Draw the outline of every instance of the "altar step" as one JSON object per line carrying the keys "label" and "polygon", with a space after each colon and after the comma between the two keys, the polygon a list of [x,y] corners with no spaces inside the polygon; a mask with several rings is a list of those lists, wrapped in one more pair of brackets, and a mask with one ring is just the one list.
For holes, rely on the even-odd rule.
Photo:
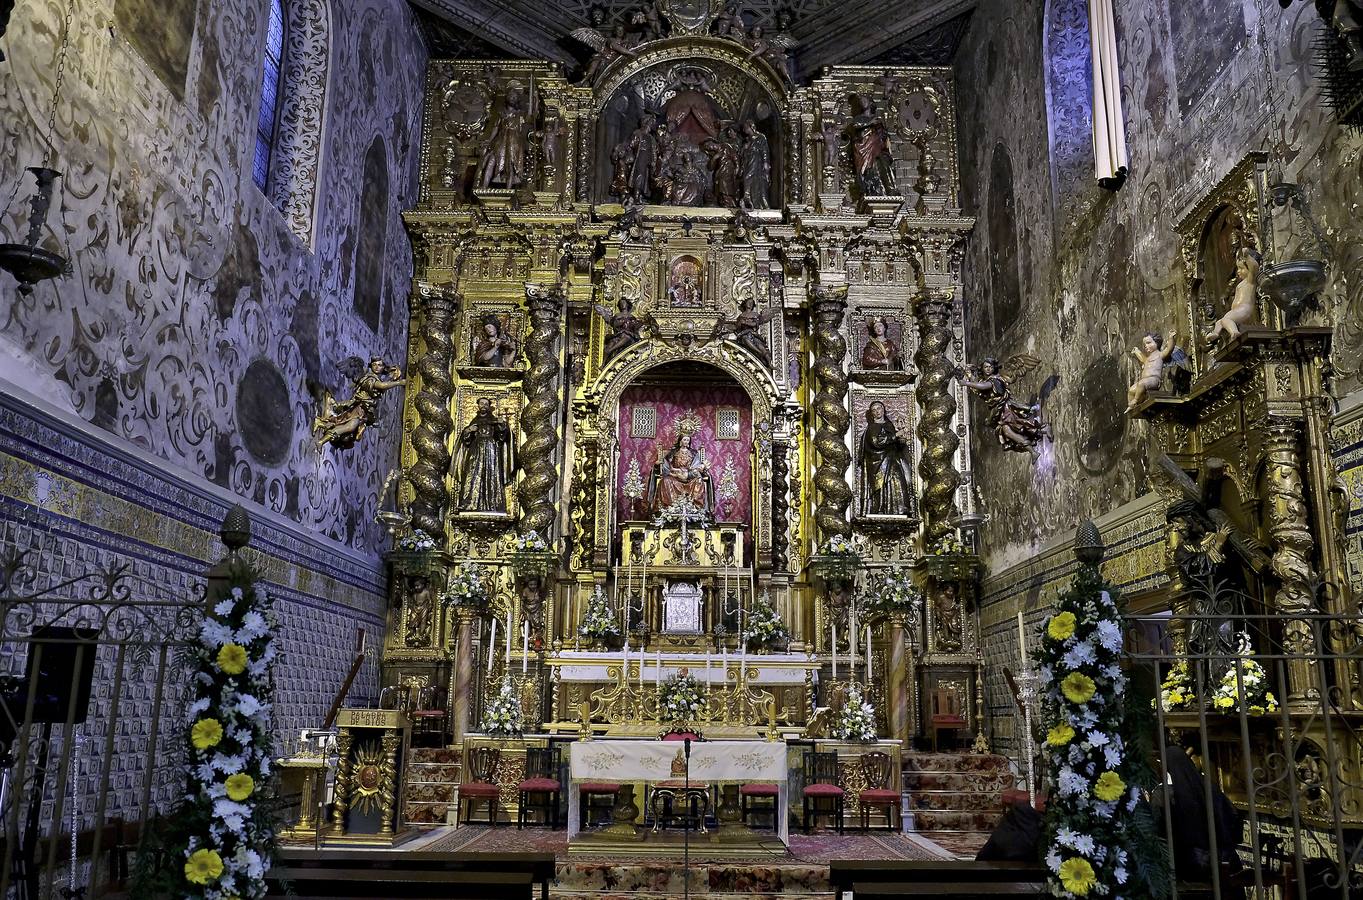
{"label": "altar step", "polygon": [[[777,864],[759,861],[739,863],[692,863],[689,883],[691,896],[726,900],[775,900],[794,897],[803,900],[831,900],[833,895],[826,866]],[[662,863],[578,862],[558,864],[556,881],[551,888],[551,898],[591,898],[597,900],[669,900],[683,896],[684,883],[681,860]]]}
{"label": "altar step", "polygon": [[418,826],[443,825],[446,821],[447,812],[451,810],[460,773],[460,756],[457,750],[442,748],[411,748],[406,767],[403,803],[403,822],[408,825]]}
{"label": "altar step", "polygon": [[1002,816],[1002,791],[1015,785],[1015,780],[1006,757],[985,754],[908,752],[903,757],[903,784],[908,793],[915,832],[958,856],[972,858],[986,842]]}

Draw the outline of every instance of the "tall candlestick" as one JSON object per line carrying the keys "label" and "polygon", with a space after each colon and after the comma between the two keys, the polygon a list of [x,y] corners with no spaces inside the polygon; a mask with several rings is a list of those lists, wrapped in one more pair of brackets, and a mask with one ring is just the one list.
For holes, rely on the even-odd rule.
{"label": "tall candlestick", "polygon": [[646,652],[642,645],[640,649],[639,667],[638,686],[641,693],[644,687],[644,680],[645,658]]}
{"label": "tall candlestick", "polygon": [[641,614],[646,620],[647,612],[647,597],[648,593],[647,582],[647,573],[649,557],[647,540],[648,536],[647,528],[645,528],[643,534],[641,545],[643,549],[643,556],[641,572],[640,604]]}
{"label": "tall candlestick", "polygon": [[837,666],[838,662],[837,643],[837,637],[836,622],[830,622],[831,640],[832,664],[832,680],[837,681]]}
{"label": "tall candlestick", "polygon": [[491,673],[495,656],[496,634],[498,623],[498,619],[492,619],[490,636],[487,648],[487,672]]}
{"label": "tall candlestick", "polygon": [[849,612],[849,634],[850,672],[849,678],[854,681],[858,664],[858,651],[860,643],[860,631],[857,626],[857,619],[855,607]]}
{"label": "tall candlestick", "polygon": [[1017,612],[1017,628],[1021,663],[1024,670],[1027,665],[1027,653],[1025,631],[1023,611]]}
{"label": "tall candlestick", "polygon": [[528,622],[523,622],[522,632],[523,642],[522,675],[527,674],[528,668],[528,639],[529,631]]}
{"label": "tall candlestick", "polygon": [[708,696],[710,692],[711,668],[711,656],[708,650],[705,657],[705,690]]}

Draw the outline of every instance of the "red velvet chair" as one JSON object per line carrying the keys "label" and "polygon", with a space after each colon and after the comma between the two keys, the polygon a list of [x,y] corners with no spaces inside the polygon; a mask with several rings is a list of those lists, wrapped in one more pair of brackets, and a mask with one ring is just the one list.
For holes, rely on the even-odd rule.
{"label": "red velvet chair", "polygon": [[[495,827],[497,823],[498,805],[501,787],[495,782],[496,773],[500,760],[500,750],[488,747],[478,747],[467,751],[467,769],[470,779],[461,784],[459,790],[459,807],[456,812],[456,825],[461,820],[469,825],[475,803],[488,802],[488,823]],[[464,809],[465,802],[469,806]]]}
{"label": "red velvet chair", "polygon": [[816,817],[834,815],[837,833],[842,836],[844,829],[845,790],[837,784],[839,776],[837,752],[808,751],[804,756],[805,786],[803,790],[803,820],[805,833],[809,834]]}
{"label": "red velvet chair", "polygon": [[558,824],[558,810],[562,784],[559,780],[559,747],[545,748],[526,748],[526,777],[518,785],[519,798],[517,828],[523,828],[532,809],[543,813],[545,824],[554,829]]}
{"label": "red velvet chair", "polygon": [[883,810],[886,820],[887,830],[894,831],[895,813],[900,811],[900,795],[889,787],[892,774],[892,759],[887,753],[875,751],[862,754],[859,763],[864,782],[867,787],[859,792],[858,799],[862,831],[870,831],[870,814],[873,809]]}
{"label": "red velvet chair", "polygon": [[779,785],[766,783],[743,784],[739,790],[743,823],[751,828],[750,816],[770,816],[772,831],[779,831],[779,823],[777,819],[779,807]]}
{"label": "red velvet chair", "polygon": [[[593,810],[609,814],[615,807],[621,788],[620,783],[604,782],[584,782],[578,786],[581,806],[580,815],[580,828],[586,828],[590,823],[590,815]],[[599,798],[608,798],[606,802],[599,802]]]}
{"label": "red velvet chair", "polygon": [[412,745],[425,745],[427,741],[431,741],[430,746],[441,747],[445,745],[445,726],[447,715],[444,705],[443,692],[434,686],[426,686],[418,691],[415,706],[409,713],[412,723]]}

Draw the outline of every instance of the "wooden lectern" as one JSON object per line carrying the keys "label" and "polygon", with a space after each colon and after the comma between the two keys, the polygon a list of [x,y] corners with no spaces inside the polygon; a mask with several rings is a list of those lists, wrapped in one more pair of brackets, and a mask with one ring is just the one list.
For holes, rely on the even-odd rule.
{"label": "wooden lectern", "polygon": [[337,747],[339,757],[328,840],[379,846],[394,846],[407,837],[401,822],[402,775],[410,736],[410,721],[404,711],[393,709],[346,709],[339,711]]}

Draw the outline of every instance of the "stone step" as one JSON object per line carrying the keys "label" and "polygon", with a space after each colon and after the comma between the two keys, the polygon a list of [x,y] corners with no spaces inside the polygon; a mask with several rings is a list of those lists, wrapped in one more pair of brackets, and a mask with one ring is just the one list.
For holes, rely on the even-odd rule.
{"label": "stone step", "polygon": [[959,753],[928,753],[911,751],[902,755],[902,767],[905,772],[993,772],[1009,769],[1010,763],[1007,757],[985,754]]}
{"label": "stone step", "polygon": [[1016,780],[1010,772],[996,773],[929,773],[905,772],[903,776],[903,786],[911,791],[947,791],[963,793],[985,793],[998,796],[1004,790],[1015,786]]}
{"label": "stone step", "polygon": [[459,764],[460,760],[460,751],[449,748],[418,748],[414,747],[409,749],[407,760],[409,765],[416,764],[445,763]]}
{"label": "stone step", "polygon": [[415,825],[444,825],[447,820],[447,814],[451,807],[451,803],[437,802],[409,801],[403,804],[403,821],[408,824]]}
{"label": "stone step", "polygon": [[919,832],[944,831],[991,833],[1002,817],[1002,812],[935,810],[912,810],[915,830]]}
{"label": "stone step", "polygon": [[[761,863],[734,863],[712,862],[692,865],[690,877],[690,892],[696,896],[724,896],[730,894],[814,897],[831,891],[827,867],[808,865],[768,865]],[[666,896],[682,896],[684,884],[681,864],[675,861],[652,863],[559,863],[554,890],[589,896],[622,894],[637,897]]]}
{"label": "stone step", "polygon": [[1000,812],[1001,806],[1000,793],[996,791],[956,792],[910,790],[909,794],[910,800],[910,809],[915,812],[927,810]]}
{"label": "stone step", "polygon": [[[591,898],[591,900],[677,900],[680,895],[672,891],[582,891],[558,889],[551,886],[549,897],[554,898]],[[703,896],[712,900],[781,900],[792,897],[805,898],[805,900],[836,900],[833,892],[795,892],[769,893],[700,891],[693,887],[692,896]]]}

